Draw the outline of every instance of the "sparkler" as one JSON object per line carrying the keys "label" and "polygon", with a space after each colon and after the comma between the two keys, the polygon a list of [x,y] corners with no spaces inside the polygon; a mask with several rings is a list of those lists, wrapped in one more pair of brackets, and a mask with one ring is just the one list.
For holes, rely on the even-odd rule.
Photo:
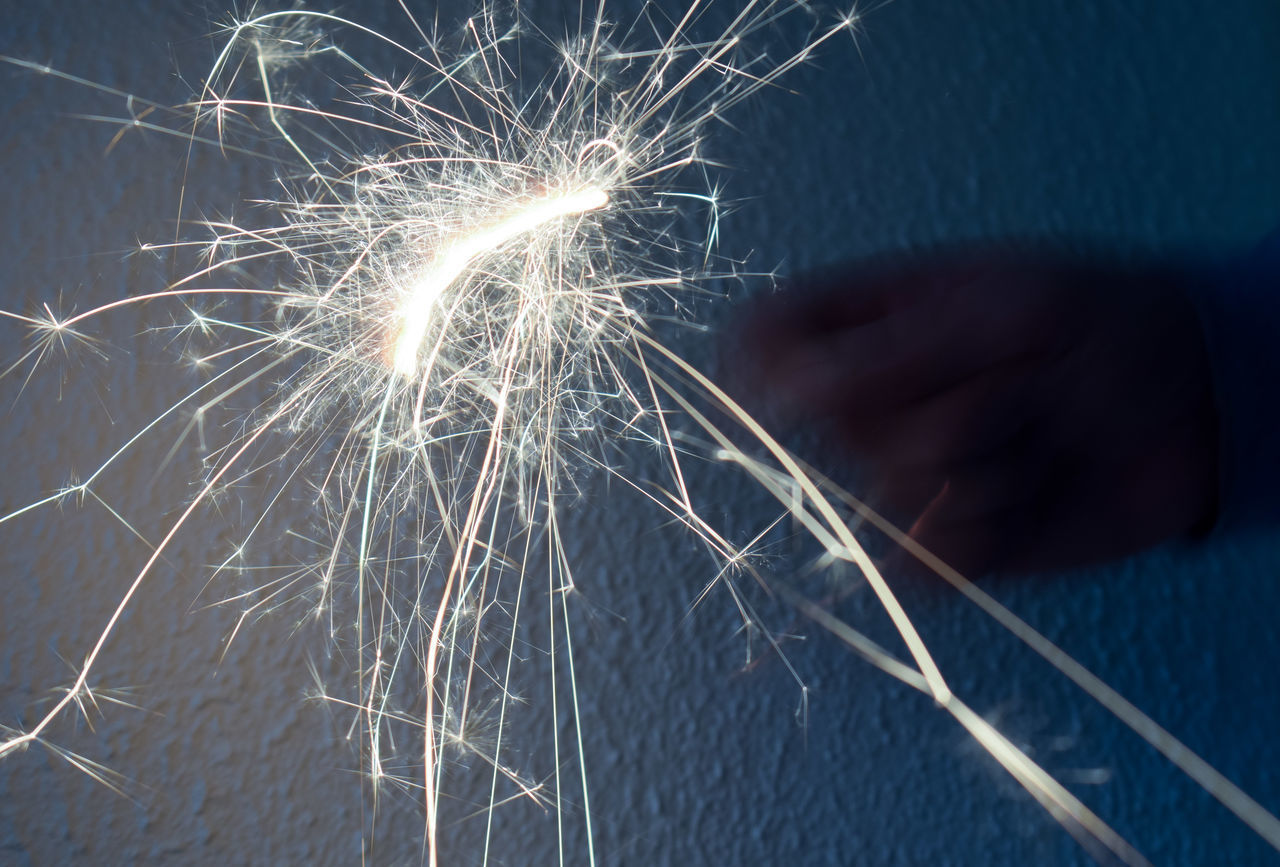
{"label": "sparkler", "polygon": [[[166,417],[190,405],[198,417],[270,375],[278,384],[239,436],[212,449],[207,477],[144,563],[62,698],[35,724],[0,744],[0,755],[40,742],[60,716],[95,696],[90,677],[124,613],[183,528],[231,481],[255,462],[289,466],[288,477],[312,477],[330,549],[312,570],[232,596],[252,614],[304,593],[336,643],[357,658],[351,691],[324,683],[324,698],[351,711],[375,794],[390,784],[414,791],[423,804],[428,860],[437,862],[441,804],[450,754],[480,759],[490,768],[490,805],[525,796],[562,812],[566,789],[578,788],[589,859],[593,858],[588,779],[580,745],[555,744],[550,785],[520,774],[504,761],[513,703],[511,680],[539,558],[547,557],[544,577],[554,652],[562,655],[569,686],[552,687],[552,702],[577,702],[566,603],[574,585],[557,517],[577,466],[617,473],[602,453],[614,438],[654,442],[668,455],[673,494],[646,487],[655,504],[700,535],[727,563],[746,556],[698,516],[681,474],[681,451],[666,421],[668,383],[656,371],[648,320],[674,312],[692,287],[713,279],[708,240],[678,237],[679,203],[707,208],[714,237],[719,202],[707,188],[702,140],[733,104],[770,84],[819,44],[853,28],[854,15],[832,22],[781,63],[741,48],[781,15],[807,14],[792,4],[760,0],[743,6],[707,41],[693,41],[705,13],[696,3],[676,22],[645,9],[657,42],[636,48],[595,9],[559,47],[529,35],[530,21],[486,7],[466,22],[459,38],[418,29],[422,47],[404,45],[330,13],[291,10],[251,16],[229,26],[182,134],[193,144],[236,152],[278,150],[283,188],[267,225],[208,220],[209,242],[172,245],[178,255],[196,245],[205,260],[168,287],[66,317],[6,315],[30,327],[34,344],[13,370],[85,341],[93,320],[147,302],[185,303],[235,294],[262,300],[263,312],[246,320],[194,313],[180,332],[220,334],[223,347],[196,359],[210,376]],[[280,77],[300,63],[334,67],[349,104],[335,109],[288,97]],[[376,75],[330,33],[377,41],[415,65],[415,77],[395,82]],[[69,494],[86,494],[132,441],[78,486],[30,507],[46,506]],[[235,285],[254,267],[284,275],[268,289]],[[564,750],[576,754],[578,783],[561,780]],[[496,716],[488,738],[476,736],[477,717]],[[211,585],[235,571],[224,563]]]}
{"label": "sparkler", "polygon": [[[302,595],[334,641],[356,658],[350,686],[322,684],[323,698],[349,713],[374,795],[390,785],[412,792],[422,805],[427,861],[437,864],[451,755],[479,759],[489,776],[483,858],[487,863],[495,812],[514,797],[547,804],[563,823],[571,800],[581,809],[587,851],[576,858],[595,863],[587,756],[583,752],[567,604],[576,586],[559,518],[579,467],[611,474],[645,494],[661,515],[687,528],[717,558],[719,578],[750,623],[755,612],[732,578],[743,573],[776,591],[887,673],[928,693],[1085,844],[1143,864],[1141,855],[957,698],[880,572],[850,529],[850,516],[879,517],[796,460],[719,387],[660,340],[653,326],[699,286],[734,274],[712,266],[720,205],[702,143],[735,104],[773,83],[821,44],[856,27],[854,12],[819,26],[798,50],[777,61],[744,48],[782,16],[810,14],[799,3],[754,0],[703,40],[706,10],[695,2],[675,21],[644,7],[652,38],[610,27],[598,6],[560,46],[530,34],[530,22],[487,6],[465,23],[460,39],[428,31],[411,15],[421,45],[406,45],[334,14],[294,10],[253,15],[232,23],[183,127],[159,125],[197,146],[256,156],[271,150],[284,168],[267,224],[207,220],[208,242],[175,242],[175,256],[198,249],[203,261],[171,285],[73,315],[4,313],[30,329],[33,343],[9,371],[11,375],[87,344],[93,320],[149,301],[189,306],[194,299],[246,295],[261,305],[256,317],[236,318],[191,312],[180,334],[217,333],[222,347],[197,358],[208,379],[105,460],[86,480],[0,518],[6,522],[72,495],[92,495],[97,478],[146,433],[192,407],[197,415],[270,380],[271,394],[234,437],[210,449],[206,477],[135,577],[62,696],[35,724],[0,743],[0,757],[39,743],[95,774],[97,767],[49,742],[50,726],[104,694],[90,680],[122,617],[177,537],[233,478],[265,465],[286,469],[276,501],[304,476],[312,483],[327,547],[312,567],[230,597],[250,616]],[[707,444],[710,456],[747,473],[834,559],[855,564],[889,614],[913,661],[909,666],[757,568],[752,541],[733,541],[700,513],[685,477],[694,442],[667,418],[677,411]],[[549,782],[520,773],[506,759],[516,701],[511,682],[535,585],[547,601],[546,619],[566,682],[551,685],[552,718],[570,704],[572,745],[555,741]],[[343,108],[315,104],[283,87],[284,73],[299,64],[337,67]],[[414,65],[416,75],[395,82],[374,72],[332,34],[344,32],[382,44]],[[606,455],[619,440],[649,443],[666,457],[666,479],[633,480]],[[1258,832],[1280,841],[1274,819],[1229,792],[1228,798]],[[676,228],[690,204],[710,214],[706,237],[687,238]],[[1089,689],[1141,731],[1151,722],[1092,682]],[[932,565],[1000,619],[1008,614],[942,565]],[[1049,658],[1054,650],[1015,618],[1007,624]],[[262,288],[240,284],[256,268],[277,278]],[[233,573],[230,559],[213,573],[211,585]],[[1089,677],[1058,661],[1077,682]],[[555,53],[539,72],[536,54]]]}

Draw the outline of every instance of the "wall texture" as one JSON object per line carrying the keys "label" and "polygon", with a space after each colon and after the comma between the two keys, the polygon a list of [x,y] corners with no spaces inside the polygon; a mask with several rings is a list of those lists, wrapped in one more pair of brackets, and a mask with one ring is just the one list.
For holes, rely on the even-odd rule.
{"label": "wall texture", "polygon": [[[899,0],[869,13],[859,48],[833,46],[740,112],[710,149],[728,164],[727,191],[744,202],[723,225],[724,253],[783,269],[939,241],[1015,236],[1084,238],[1128,252],[1241,250],[1280,222],[1280,7],[1270,0],[1048,0],[1033,4]],[[594,481],[568,529],[582,590],[575,645],[601,865],[1088,864],[1088,857],[930,702],[866,667],[818,629],[798,621],[788,655],[811,692],[806,726],[794,719],[801,689],[773,656],[745,668],[729,598],[719,593],[685,617],[712,565],[686,538],[664,531],[638,498]],[[343,718],[307,701],[313,663],[324,677],[341,673],[288,610],[246,625],[227,648],[237,611],[208,607],[207,572],[233,545],[238,502],[227,500],[225,521],[207,520],[182,536],[109,645],[99,676],[143,710],[106,705],[92,727],[60,725],[55,741],[133,781],[122,798],[38,748],[0,761],[0,864],[358,864],[366,815]],[[1272,810],[1280,810],[1280,704],[1276,698],[1280,548],[1273,537],[1219,540],[1192,550],[1168,548],[1089,572],[989,584],[990,591],[1126,695]],[[117,127],[79,117],[125,113],[121,97],[0,64],[1,309],[74,308],[158,286],[166,262],[128,254],[139,241],[171,238],[186,144],[134,130],[113,145]],[[1253,864],[1280,858],[1085,697],[954,595],[935,587],[907,586],[911,609],[956,690],[1044,763],[1157,864]],[[83,503],[72,501],[0,525],[0,724],[29,724],[84,654],[141,560],[190,493],[190,471],[157,470],[159,453],[136,452]],[[133,337],[169,313],[148,308],[112,320],[106,362],[90,359],[0,381],[0,506],[9,511],[82,475],[182,393],[170,346]],[[62,3],[54,10],[8,0],[0,17],[0,53],[42,62],[112,88],[175,104],[187,97],[210,57],[207,13],[178,2]],[[197,147],[184,177],[208,214],[232,211],[270,175]],[[512,864],[554,864],[555,820],[537,809],[502,814],[497,861]],[[415,863],[421,858],[418,820],[392,800],[372,862]],[[770,514],[768,499],[725,473],[707,471],[708,496],[744,527]],[[403,27],[390,3],[347,4],[353,18]],[[306,515],[284,508],[265,538],[307,532]],[[873,605],[855,597],[840,613],[877,631]],[[447,864],[478,863],[462,828]],[[20,353],[22,333],[3,326],[4,362]]]}

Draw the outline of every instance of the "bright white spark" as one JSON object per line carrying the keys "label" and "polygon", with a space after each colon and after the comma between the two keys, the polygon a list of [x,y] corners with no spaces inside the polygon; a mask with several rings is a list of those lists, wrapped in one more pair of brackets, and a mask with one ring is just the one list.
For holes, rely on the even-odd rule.
{"label": "bright white spark", "polygon": [[416,370],[418,354],[429,325],[433,310],[448,287],[452,285],[479,256],[498,251],[509,242],[538,228],[565,218],[604,208],[609,202],[609,195],[602,189],[591,187],[585,189],[536,199],[495,224],[446,244],[445,249],[434,258],[427,270],[416,279],[406,294],[400,310],[401,324],[394,351],[394,369],[403,376],[412,377]]}

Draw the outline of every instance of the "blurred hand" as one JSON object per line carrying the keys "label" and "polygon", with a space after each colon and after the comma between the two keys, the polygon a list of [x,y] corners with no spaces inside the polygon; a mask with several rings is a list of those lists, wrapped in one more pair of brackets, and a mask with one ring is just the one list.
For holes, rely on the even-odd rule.
{"label": "blurred hand", "polygon": [[963,572],[1056,568],[1116,557],[1210,524],[1215,514],[1217,485],[1217,420],[1201,329],[1172,272],[1014,258],[998,254],[969,254],[886,267],[846,266],[802,277],[755,308],[745,323],[741,344],[752,383],[776,409],[798,418],[824,422],[868,467],[876,480],[872,493],[890,513],[906,517],[913,538]]}

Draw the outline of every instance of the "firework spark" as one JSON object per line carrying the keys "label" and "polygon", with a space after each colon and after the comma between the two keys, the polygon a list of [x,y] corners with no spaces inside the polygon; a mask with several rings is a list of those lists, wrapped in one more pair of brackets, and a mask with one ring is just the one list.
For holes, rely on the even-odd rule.
{"label": "firework spark", "polygon": [[[430,861],[436,862],[441,805],[451,755],[480,759],[490,767],[490,806],[523,796],[563,811],[568,786],[576,785],[591,859],[591,816],[567,620],[555,626],[574,585],[557,515],[580,466],[616,472],[604,455],[612,439],[657,442],[667,455],[675,499],[650,492],[657,506],[694,530],[728,564],[747,556],[699,517],[683,481],[680,451],[666,422],[665,384],[652,363],[647,322],[678,311],[693,288],[724,275],[707,268],[719,202],[708,186],[702,141],[732,105],[768,85],[820,43],[852,28],[853,16],[834,21],[780,62],[742,48],[781,15],[809,14],[799,5],[762,0],[747,4],[703,41],[693,38],[706,13],[695,3],[680,20],[664,23],[646,8],[657,41],[637,48],[596,10],[559,46],[541,39],[520,16],[485,7],[453,36],[418,30],[421,47],[403,45],[332,14],[291,9],[233,21],[182,130],[192,145],[277,156],[282,184],[265,222],[207,221],[208,242],[172,244],[175,256],[196,248],[205,260],[168,287],[70,316],[18,316],[35,340],[14,371],[81,341],[92,320],[146,302],[246,295],[261,300],[260,316],[234,319],[199,313],[179,329],[186,335],[220,334],[224,345],[197,358],[208,379],[165,417],[194,406],[197,417],[270,376],[276,385],[236,438],[213,446],[200,489],[154,548],[63,696],[36,724],[0,744],[0,754],[42,742],[54,721],[92,695],[90,676],[123,615],[182,529],[253,463],[288,466],[288,478],[312,478],[329,545],[314,567],[228,596],[254,615],[302,594],[337,643],[357,658],[351,691],[324,683],[323,697],[352,713],[374,794],[389,784],[419,792]],[[552,689],[553,705],[568,697],[575,720],[574,745],[555,744],[550,783],[518,773],[504,761],[514,701],[510,685],[537,560],[543,556],[551,630],[559,630],[567,684]],[[413,63],[414,75],[395,82],[372,73],[340,40],[341,33],[386,45]],[[285,78],[300,67],[343,88],[341,110],[292,97]],[[680,237],[681,204],[706,207],[713,227],[706,239]],[[72,493],[85,494],[134,439],[77,487],[9,515],[7,520]],[[277,274],[269,289],[234,285],[253,270]],[[566,748],[577,766],[577,784],[560,780]]]}
{"label": "firework spark", "polygon": [[[576,587],[560,521],[578,469],[610,474],[643,492],[662,518],[683,525],[709,550],[745,621],[764,630],[735,578],[743,575],[772,588],[889,674],[929,694],[1086,845],[1141,864],[1142,856],[956,697],[886,581],[851,530],[851,517],[879,518],[796,460],[720,388],[657,338],[654,324],[680,312],[699,288],[736,273],[714,256],[720,204],[703,144],[734,105],[768,86],[826,41],[856,29],[853,12],[815,26],[803,44],[777,59],[747,47],[784,15],[811,16],[802,3],[754,0],[714,27],[698,2],[675,21],[646,6],[631,31],[608,26],[603,6],[574,22],[570,39],[552,44],[519,15],[486,6],[455,34],[431,31],[412,20],[421,44],[405,45],[334,14],[290,9],[232,21],[197,98],[177,112],[128,98],[171,123],[132,120],[234,156],[277,161],[280,186],[253,220],[205,220],[208,240],[166,245],[174,258],[202,255],[173,285],[72,315],[4,313],[30,328],[33,344],[8,370],[20,372],[90,343],[90,323],[122,309],[163,301],[191,313],[173,329],[184,338],[212,335],[218,348],[194,355],[205,381],[127,441],[82,482],[9,513],[4,522],[75,495],[93,496],[97,479],[151,431],[190,411],[194,418],[268,383],[266,396],[225,441],[212,444],[198,490],[156,544],[63,694],[35,724],[0,743],[0,756],[39,742],[100,777],[98,766],[51,746],[48,731],[62,717],[114,696],[90,683],[95,663],[173,541],[235,482],[276,467],[284,478],[267,499],[274,504],[310,485],[322,538],[313,563],[224,596],[251,617],[301,597],[352,667],[349,683],[321,683],[320,696],[351,718],[373,797],[389,786],[409,791],[422,807],[427,859],[436,864],[456,765],[479,762],[488,775],[483,860],[488,861],[495,812],[516,798],[548,806],[561,824],[580,814],[586,853],[568,853],[561,825],[561,860],[595,862],[587,756],[584,752],[567,603]],[[702,514],[685,478],[693,440],[667,419],[677,411],[706,445],[703,453],[749,475],[835,561],[852,562],[874,590],[913,661],[903,662],[758,569],[753,555],[763,533],[736,541]],[[568,709],[572,722],[563,744],[558,727],[547,772],[523,773],[508,758],[519,701],[513,686],[534,595],[543,598],[552,664],[551,718]],[[626,440],[647,443],[664,455],[666,478],[635,480],[609,459],[610,450]],[[414,70],[396,81],[378,74],[341,35],[400,54]],[[196,299],[247,296],[257,305],[248,317],[193,312]],[[329,102],[308,98],[291,77],[299,70],[339,90]],[[256,519],[210,582],[216,588],[263,524]],[[705,235],[682,232],[691,206],[708,214]],[[973,598],[972,586],[934,564]]]}

